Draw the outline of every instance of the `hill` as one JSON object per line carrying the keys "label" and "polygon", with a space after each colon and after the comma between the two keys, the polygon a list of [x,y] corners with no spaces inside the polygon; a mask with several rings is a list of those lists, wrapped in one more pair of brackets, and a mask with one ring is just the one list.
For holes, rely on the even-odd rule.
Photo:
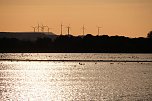
{"label": "hill", "polygon": [[51,33],[39,32],[0,32],[0,38],[15,38],[19,40],[34,41],[35,41],[40,38],[49,38],[54,39],[58,36],[56,34],[49,32]]}

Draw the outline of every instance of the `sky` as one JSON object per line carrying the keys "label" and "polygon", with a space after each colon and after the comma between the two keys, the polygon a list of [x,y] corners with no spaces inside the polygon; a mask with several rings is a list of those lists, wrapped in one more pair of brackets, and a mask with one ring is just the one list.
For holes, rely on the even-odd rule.
{"label": "sky", "polygon": [[60,34],[60,24],[63,23],[63,33],[66,34],[67,32],[67,26],[71,27],[70,33],[73,35],[80,35],[82,34],[82,30],[83,24],[85,27],[85,32],[86,34],[90,33],[94,35],[97,35],[97,28],[98,26],[102,27],[100,30],[100,35],[104,34],[111,36],[115,35],[133,37],[146,37],[148,32],[152,30],[152,0],[0,0],[0,31],[5,31],[21,32],[26,31],[28,32],[33,31],[32,26],[37,26],[38,24],[42,25],[46,25],[53,29],[50,30],[56,34]]}

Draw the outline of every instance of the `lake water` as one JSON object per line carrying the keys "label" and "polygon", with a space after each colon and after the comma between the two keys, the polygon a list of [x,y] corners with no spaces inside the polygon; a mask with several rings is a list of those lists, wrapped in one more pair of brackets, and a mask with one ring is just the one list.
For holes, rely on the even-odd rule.
{"label": "lake water", "polygon": [[18,53],[12,54],[14,53],[0,53],[0,101],[152,101],[152,54],[102,54],[98,53],[94,54],[90,53],[85,54],[77,53]]}

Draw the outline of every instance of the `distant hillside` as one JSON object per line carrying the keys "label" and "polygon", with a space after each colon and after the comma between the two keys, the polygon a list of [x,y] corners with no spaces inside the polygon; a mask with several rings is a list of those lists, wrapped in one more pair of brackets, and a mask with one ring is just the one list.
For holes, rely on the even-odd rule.
{"label": "distant hillside", "polygon": [[46,38],[44,37],[49,38],[55,39],[57,36],[56,34],[49,32],[51,33],[47,33],[43,32],[45,33],[41,32],[0,32],[0,38],[15,38],[21,40],[35,41],[36,40],[39,38]]}

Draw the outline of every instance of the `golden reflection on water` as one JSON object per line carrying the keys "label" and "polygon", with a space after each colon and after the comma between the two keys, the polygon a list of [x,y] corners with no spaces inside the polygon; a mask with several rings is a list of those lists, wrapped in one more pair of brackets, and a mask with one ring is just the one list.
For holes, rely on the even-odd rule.
{"label": "golden reflection on water", "polygon": [[[32,101],[34,100],[41,101],[39,100],[49,101],[47,100],[51,99],[49,94],[48,93],[49,87],[48,83],[49,81],[48,72],[46,68],[47,68],[47,66],[41,63],[41,64],[37,62],[36,62],[31,65],[27,65],[29,66],[27,71],[26,69],[28,68],[26,66],[22,66],[22,67],[24,71],[20,73],[19,74],[22,79],[23,77],[22,85],[23,83],[22,87],[26,87],[24,88],[28,90],[26,92],[26,90],[21,94],[24,95],[25,95],[25,99],[28,98],[28,100]],[[24,64],[23,62],[22,65]],[[25,82],[25,86],[24,84]]]}
{"label": "golden reflection on water", "polygon": [[[2,90],[7,89],[4,91],[0,91],[2,92],[2,96],[1,100],[5,101],[6,100],[12,100],[29,101],[50,101],[50,99],[59,100],[60,98],[58,92],[60,88],[57,83],[57,79],[60,79],[56,76],[54,79],[53,75],[55,75],[54,69],[55,71],[58,67],[55,63],[51,62],[50,62],[48,66],[47,63],[43,62],[44,63],[38,62],[7,62],[6,64],[8,65],[4,66],[4,70],[1,70],[1,75],[3,75],[3,78],[2,76],[0,77],[4,79],[3,84],[4,89]],[[61,66],[60,64],[59,68]]]}
{"label": "golden reflection on water", "polygon": [[118,100],[133,100],[131,101],[138,100],[146,100],[150,101],[152,92],[152,76],[151,71],[152,73],[152,69],[151,67],[152,63],[141,63],[143,64],[137,63],[93,63],[95,62],[90,63],[68,62],[22,62],[0,61],[0,101],[66,101],[85,100],[83,101],[98,100],[104,101],[111,100],[109,101]]}

